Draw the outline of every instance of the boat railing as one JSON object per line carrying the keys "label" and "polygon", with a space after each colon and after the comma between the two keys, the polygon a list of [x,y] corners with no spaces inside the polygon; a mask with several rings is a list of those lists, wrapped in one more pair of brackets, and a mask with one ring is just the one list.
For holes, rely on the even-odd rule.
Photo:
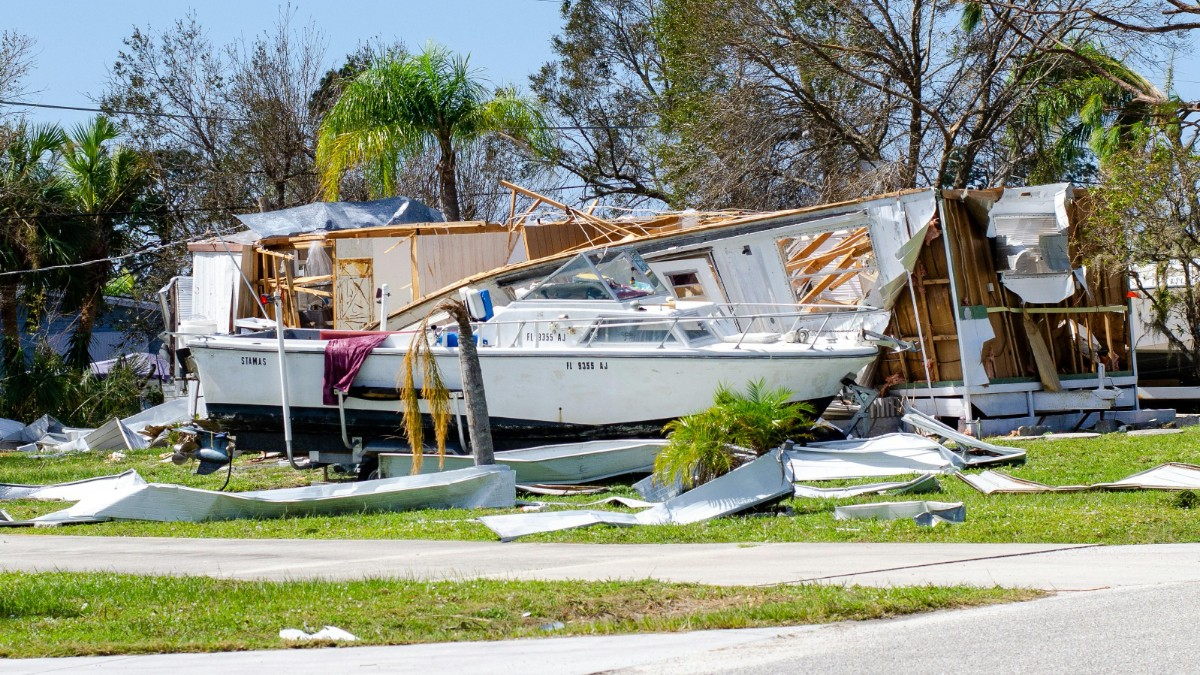
{"label": "boat railing", "polygon": [[[516,347],[524,342],[523,337],[529,324],[539,327],[545,324],[552,325],[551,332],[557,332],[561,326],[590,328],[582,346],[590,348],[603,329],[665,327],[656,347],[662,349],[675,334],[676,327],[681,323],[696,323],[704,325],[719,340],[728,329],[715,331],[713,327],[726,326],[732,321],[737,339],[734,349],[738,349],[757,326],[761,332],[781,335],[794,331],[801,342],[809,343],[812,349],[820,337],[835,333],[860,334],[861,323],[846,320],[860,313],[880,311],[874,308],[861,306],[849,307],[838,305],[772,305],[758,304],[753,307],[782,307],[791,311],[749,312],[742,311],[749,305],[720,304],[714,305],[715,311],[705,315],[688,315],[633,317],[626,316],[541,319],[524,319],[512,322],[492,321],[478,325],[496,327],[515,324],[516,330],[508,347]],[[541,346],[543,330],[532,330],[532,342],[535,347]],[[783,320],[790,321],[786,329],[768,325],[768,320],[772,322]],[[823,312],[813,311],[814,308],[828,310]]]}

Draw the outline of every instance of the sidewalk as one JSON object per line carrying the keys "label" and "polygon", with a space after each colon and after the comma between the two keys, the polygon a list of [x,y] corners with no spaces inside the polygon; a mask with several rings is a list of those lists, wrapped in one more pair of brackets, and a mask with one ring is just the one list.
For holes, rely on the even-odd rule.
{"label": "sidewalk", "polygon": [[1052,590],[1079,590],[1200,580],[1200,544],[1112,546],[1029,544],[860,544],[831,543],[631,545],[552,544],[403,540],[249,540],[49,536],[0,533],[0,569],[13,571],[96,570],[165,575],[204,575],[222,578],[277,580],[314,578],[343,579],[378,577],[456,580],[478,578],[566,580],[646,579],[726,585],[750,585],[809,582],[889,586],[925,584],[1030,587]]}

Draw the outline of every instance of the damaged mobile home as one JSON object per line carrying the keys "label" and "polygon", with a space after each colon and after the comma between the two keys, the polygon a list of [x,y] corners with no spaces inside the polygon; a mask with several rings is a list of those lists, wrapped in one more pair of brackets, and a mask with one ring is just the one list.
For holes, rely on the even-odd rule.
{"label": "damaged mobile home", "polygon": [[[388,314],[382,327],[394,331],[417,326],[443,298],[486,291],[496,308],[512,304],[579,251],[618,245],[642,257],[677,302],[702,301],[763,307],[881,308],[890,314],[887,324],[868,331],[894,337],[894,347],[846,378],[979,435],[999,435],[1032,423],[1070,429],[1103,416],[1128,422],[1169,421],[1172,411],[1139,411],[1130,337],[1128,287],[1123,270],[1091,270],[1081,263],[1072,236],[1086,212],[1071,184],[1036,187],[961,191],[917,190],[829,205],[768,213],[678,213],[645,218],[604,219],[514,187],[512,217],[503,225],[476,223],[393,224],[389,218],[364,228],[345,218],[339,227],[273,234],[245,244],[231,257],[227,242],[209,242],[194,253],[224,271],[210,275],[198,261],[192,281],[191,318],[220,314],[216,333],[265,324],[256,296],[278,292],[285,298],[285,326],[354,330],[379,328],[378,311]],[[872,415],[898,415],[899,405],[870,404]],[[551,334],[555,316],[530,324],[531,332]],[[789,328],[781,324],[754,330],[782,336]],[[518,210],[518,196],[533,203]],[[244,282],[232,267],[246,271]]]}
{"label": "damaged mobile home", "polygon": [[[919,190],[797,210],[690,220],[629,241],[678,298],[700,297],[714,301],[785,305],[812,303],[850,307],[869,305],[891,311],[886,333],[916,348],[886,352],[856,376],[859,385],[877,388],[926,413],[955,421],[977,435],[1000,435],[1024,425],[1041,424],[1067,429],[1104,416],[1128,422],[1170,421],[1174,411],[1139,411],[1135,394],[1136,376],[1130,341],[1128,286],[1123,270],[1092,270],[1083,265],[1072,236],[1086,213],[1072,185],[961,191]],[[493,303],[505,304],[562,259],[562,255],[473,276],[390,315],[389,328],[411,325],[427,314],[438,300],[466,287],[489,290]]]}

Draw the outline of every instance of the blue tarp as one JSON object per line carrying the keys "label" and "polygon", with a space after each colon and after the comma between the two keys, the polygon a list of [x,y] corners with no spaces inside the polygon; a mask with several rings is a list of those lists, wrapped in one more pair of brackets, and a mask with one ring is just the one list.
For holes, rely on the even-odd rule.
{"label": "blue tarp", "polygon": [[286,236],[317,232],[434,222],[444,222],[444,216],[438,211],[418,201],[403,197],[390,198],[363,202],[317,202],[301,206],[269,212],[237,215],[237,218],[260,237]]}

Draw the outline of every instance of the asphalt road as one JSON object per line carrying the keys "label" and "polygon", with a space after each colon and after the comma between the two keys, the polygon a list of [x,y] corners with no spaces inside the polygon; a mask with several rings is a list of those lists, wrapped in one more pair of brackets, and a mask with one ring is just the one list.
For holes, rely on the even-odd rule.
{"label": "asphalt road", "polygon": [[0,536],[0,569],[106,569],[145,573],[203,574],[233,578],[273,578],[391,576],[430,578],[655,578],[730,584],[812,582],[889,585],[961,583],[1034,587],[1057,591],[1053,597],[1011,605],[927,614],[890,620],[789,628],[426,645],[188,655],[165,655],[0,661],[0,673],[221,673],[231,675],[284,671],[292,675],[335,672],[580,674],[606,672],[638,673],[923,672],[1136,672],[1200,670],[1200,643],[1193,639],[1200,609],[1200,544],[1100,547],[1014,545],[812,544],[658,546],[611,546],[390,541],[357,542],[177,540],[5,535]]}

